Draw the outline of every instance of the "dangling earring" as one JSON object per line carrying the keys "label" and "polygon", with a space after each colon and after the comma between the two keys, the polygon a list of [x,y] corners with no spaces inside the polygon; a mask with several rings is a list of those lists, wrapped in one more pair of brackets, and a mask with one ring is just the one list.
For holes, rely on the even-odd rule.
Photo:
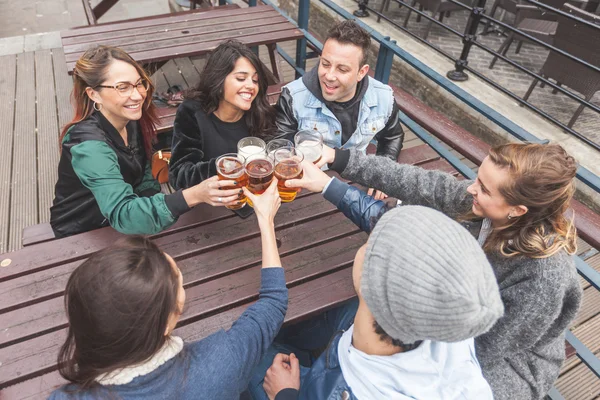
{"label": "dangling earring", "polygon": [[99,111],[102,109],[102,104],[96,103],[98,102],[93,102],[93,106],[94,110]]}
{"label": "dangling earring", "polygon": [[509,220],[513,218],[512,215],[509,214],[507,218],[509,219]]}

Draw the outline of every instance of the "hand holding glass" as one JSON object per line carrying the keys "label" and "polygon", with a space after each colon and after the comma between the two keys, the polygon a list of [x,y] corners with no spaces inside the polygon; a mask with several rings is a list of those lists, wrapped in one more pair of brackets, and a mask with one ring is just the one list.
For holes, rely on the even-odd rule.
{"label": "hand holding glass", "polygon": [[[240,189],[248,185],[248,177],[246,174],[244,166],[245,162],[245,158],[235,153],[228,153],[217,158],[216,163],[217,172],[219,180],[231,180],[235,181],[235,185],[232,186],[222,187],[223,190],[236,189]],[[246,202],[246,198],[243,194],[240,195],[239,204],[231,206],[227,206],[228,209],[235,210],[239,209],[245,206]]]}

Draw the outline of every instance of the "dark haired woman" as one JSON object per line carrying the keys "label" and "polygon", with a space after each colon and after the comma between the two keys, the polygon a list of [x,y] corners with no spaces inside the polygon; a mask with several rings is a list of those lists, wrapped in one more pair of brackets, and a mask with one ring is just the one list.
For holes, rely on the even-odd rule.
{"label": "dark haired woman", "polygon": [[131,234],[150,234],[158,232],[175,222],[180,215],[199,203],[204,202],[214,205],[232,205],[236,203],[239,190],[220,191],[219,187],[233,184],[229,181],[209,180],[200,185],[168,195],[160,194],[160,185],[152,178],[150,165],[151,143],[155,136],[155,110],[152,100],[153,85],[145,72],[129,55],[119,48],[99,46],[85,52],[77,62],[74,71],[74,86],[72,95],[75,106],[75,115],[72,121],[66,125],[61,134],[61,156],[50,223],[56,236],[63,237],[109,225],[122,233]]}
{"label": "dark haired woman", "polygon": [[127,238],[118,244],[95,254],[75,270],[69,279],[65,293],[65,304],[69,322],[68,336],[60,351],[58,359],[61,375],[72,383],[53,392],[49,399],[197,399],[224,400],[237,399],[247,386],[252,369],[256,366],[281,326],[287,309],[287,291],[284,273],[278,254],[273,219],[281,203],[275,180],[262,196],[245,193],[253,202],[261,234],[262,256],[261,284],[258,301],[244,312],[228,331],[221,330],[202,340],[184,344],[181,338],[171,335],[184,309],[185,296],[182,274],[174,260],[149,240],[139,236]]}
{"label": "dark haired woman", "polygon": [[[576,161],[559,145],[512,143],[492,148],[478,170],[475,181],[458,180],[446,172],[425,170],[419,167],[400,164],[382,157],[367,156],[355,151],[324,148],[321,163],[329,163],[331,169],[340,173],[343,178],[382,190],[408,204],[432,207],[459,221],[476,236],[494,270],[506,312],[488,332],[475,338],[477,357],[496,400],[538,400],[545,396],[557,378],[565,355],[564,334],[577,314],[582,299],[582,291],[572,255],[576,252],[576,230],[573,220],[565,215],[575,191]],[[357,189],[328,176],[314,166],[306,164],[302,181],[290,180],[285,184],[320,192],[367,233],[386,209],[384,202],[374,200]]]}
{"label": "dark haired woman", "polygon": [[274,133],[275,114],[267,99],[267,82],[265,70],[258,57],[246,46],[239,41],[229,40],[219,45],[211,54],[202,72],[199,85],[185,94],[185,99],[179,108],[175,117],[172,147],[172,156],[169,171],[171,185],[178,189],[193,186],[216,174],[215,159],[224,154],[237,152],[237,142],[246,136],[268,137]]}

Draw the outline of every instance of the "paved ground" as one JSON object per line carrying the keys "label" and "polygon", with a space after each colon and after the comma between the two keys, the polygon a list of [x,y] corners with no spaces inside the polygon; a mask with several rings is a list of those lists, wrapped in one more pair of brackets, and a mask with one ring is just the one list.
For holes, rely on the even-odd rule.
{"label": "paved ground", "polygon": [[[529,75],[500,60],[496,64],[492,70],[487,68],[493,56],[483,50],[473,47],[468,59],[470,68],[471,67],[522,97],[526,92],[533,80]],[[580,104],[561,93],[552,96],[551,89],[547,86],[541,89],[538,85],[530,97],[531,103],[560,121],[566,124],[570,119]],[[508,51],[507,56],[532,71],[538,72],[548,55],[548,51],[537,45],[530,43],[524,43],[519,54],[515,54],[516,41]],[[433,44],[455,57],[459,56],[463,46],[460,38],[444,29],[434,24],[430,32],[428,40]],[[600,144],[600,115],[594,111],[586,108],[576,122],[573,128],[595,142]],[[464,32],[469,13],[465,11],[451,12],[451,16],[444,19],[444,23],[460,32]],[[485,36],[478,35],[478,40],[490,48],[497,50],[506,38],[501,35],[492,33]],[[399,8],[393,1],[387,14],[394,22],[402,24],[408,11],[406,7]],[[425,30],[426,24],[424,17],[420,22],[416,22],[416,14],[412,12],[408,26],[409,30],[422,36]],[[600,106],[600,91],[592,99],[593,103]],[[505,17],[506,22],[512,21],[514,17],[507,13]]]}

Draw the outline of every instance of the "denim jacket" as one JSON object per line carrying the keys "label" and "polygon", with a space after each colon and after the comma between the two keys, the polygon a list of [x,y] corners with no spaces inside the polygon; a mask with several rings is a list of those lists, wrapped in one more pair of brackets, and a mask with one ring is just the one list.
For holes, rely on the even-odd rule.
{"label": "denim jacket", "polygon": [[369,79],[368,86],[360,104],[359,119],[356,130],[347,142],[342,145],[342,139],[341,124],[330,110],[307,88],[302,79],[298,79],[285,86],[276,108],[278,112],[277,125],[282,137],[293,138],[293,134],[299,130],[315,130],[321,133],[324,139],[324,144],[332,148],[348,149],[353,148],[365,152],[368,145],[374,139],[378,141],[377,154],[396,160],[404,138],[404,134],[397,117],[397,108],[392,89],[388,86],[370,77],[365,77]]}

